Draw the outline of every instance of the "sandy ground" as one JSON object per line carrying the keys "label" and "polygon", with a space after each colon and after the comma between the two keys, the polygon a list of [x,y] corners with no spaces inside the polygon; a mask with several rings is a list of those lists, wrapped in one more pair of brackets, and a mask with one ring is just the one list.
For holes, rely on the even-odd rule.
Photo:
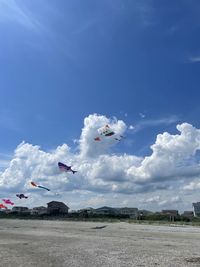
{"label": "sandy ground", "polygon": [[[181,266],[200,266],[200,228],[191,227],[157,226],[122,223],[71,222],[57,221],[21,220],[8,220],[0,219],[0,267],[27,267],[31,266],[44,267],[56,266],[60,267],[64,266],[73,267],[103,267],[156,266],[170,267]],[[101,229],[95,229],[96,226],[107,226]]]}

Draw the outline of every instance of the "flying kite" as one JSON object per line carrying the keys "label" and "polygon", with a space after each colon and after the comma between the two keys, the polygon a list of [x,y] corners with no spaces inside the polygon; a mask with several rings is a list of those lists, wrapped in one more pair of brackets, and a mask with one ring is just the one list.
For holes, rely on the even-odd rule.
{"label": "flying kite", "polygon": [[36,187],[47,190],[48,191],[49,191],[51,190],[43,186],[38,185],[34,182],[31,182],[31,185],[35,187]]}
{"label": "flying kite", "polygon": [[29,197],[24,195],[24,194],[16,194],[17,197],[21,199],[23,198],[27,199]]}
{"label": "flying kite", "polygon": [[61,171],[65,171],[66,172],[71,171],[73,174],[77,172],[77,171],[71,169],[71,166],[68,166],[60,162],[58,162],[58,166]]}
{"label": "flying kite", "polygon": [[7,209],[7,208],[4,204],[0,204],[0,209]]}
{"label": "flying kite", "polygon": [[[116,137],[116,133],[111,129],[109,125],[105,125],[105,126],[98,129],[98,133],[102,136],[109,137],[113,136],[115,140],[120,141],[123,137],[124,139],[124,137],[120,135],[119,137]],[[93,139],[96,141],[101,141],[101,138],[98,136]]]}
{"label": "flying kite", "polygon": [[2,199],[4,203],[10,205],[14,205],[14,203],[10,201],[12,200],[8,199]]}

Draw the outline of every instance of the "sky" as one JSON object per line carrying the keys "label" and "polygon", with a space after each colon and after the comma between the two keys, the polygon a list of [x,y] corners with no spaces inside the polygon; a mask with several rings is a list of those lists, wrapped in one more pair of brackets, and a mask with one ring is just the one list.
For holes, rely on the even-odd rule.
{"label": "sky", "polygon": [[[68,0],[50,1],[14,0],[0,0],[0,144],[0,198],[10,198],[15,204],[32,207],[44,205],[51,200],[64,201],[72,210],[87,207],[111,206],[116,207],[136,207],[153,211],[171,208],[180,210],[192,210],[192,203],[200,200],[200,120],[199,90],[200,76],[200,20],[199,16],[200,4],[198,0],[167,1],[145,0],[98,0],[72,1]],[[60,172],[57,165],[59,160],[79,171],[75,174]],[[101,136],[98,129],[108,124],[115,133],[112,137]],[[49,187],[51,192],[31,187],[30,181]],[[15,197],[16,193],[24,193],[29,196],[28,200],[20,200]],[[114,140],[121,135],[125,137],[120,141]],[[101,141],[94,141],[100,134]]]}

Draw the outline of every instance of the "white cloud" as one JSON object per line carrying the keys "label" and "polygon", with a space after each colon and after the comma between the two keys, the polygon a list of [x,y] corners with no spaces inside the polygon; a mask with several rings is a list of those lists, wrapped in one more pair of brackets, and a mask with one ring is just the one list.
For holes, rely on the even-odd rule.
{"label": "white cloud", "polygon": [[182,200],[180,196],[173,196],[175,197],[171,197],[171,198],[160,201],[159,204],[161,206],[166,206],[164,207],[169,206],[183,202],[182,201]]}
{"label": "white cloud", "polygon": [[110,126],[117,135],[123,135],[126,129],[126,124],[122,121],[115,118],[111,119],[106,118],[105,116],[102,116],[95,114],[91,115],[89,115],[84,121],[84,128],[82,129],[82,133],[80,139],[80,152],[81,156],[86,157],[95,157],[99,155],[104,154],[108,151],[110,147],[117,144],[119,142],[112,138],[100,138],[103,140],[100,142],[93,141],[95,137],[99,136],[98,129],[106,125],[107,124],[111,125]]}
{"label": "white cloud", "polygon": [[99,195],[95,197],[90,198],[84,201],[84,206],[86,207],[91,207],[89,206],[94,207],[102,206],[106,204],[106,197],[102,194]]}
{"label": "white cloud", "polygon": [[189,191],[199,190],[200,188],[200,182],[194,181],[193,181],[188,184],[183,186],[183,190],[187,190],[186,191],[188,190]]}
{"label": "white cloud", "polygon": [[19,24],[24,27],[30,30],[38,31],[39,29],[43,29],[43,27],[42,25],[36,17],[37,16],[33,16],[29,9],[26,8],[24,4],[21,3],[23,2],[12,0],[1,0],[0,3],[0,21],[7,22],[11,22]]}
{"label": "white cloud", "polygon": [[161,201],[161,197],[159,195],[157,196],[158,195],[145,199],[143,199],[143,203],[149,203],[147,204],[152,203],[159,203]]}
{"label": "white cloud", "polygon": [[[152,153],[150,156],[142,158],[127,154],[116,155],[109,152],[110,147],[118,144],[112,137],[105,139],[101,142],[95,142],[94,138],[98,133],[97,129],[108,123],[117,134],[123,134],[126,128],[125,122],[115,119],[110,119],[101,115],[93,114],[84,119],[84,125],[79,142],[80,146],[80,150],[75,153],[71,152],[70,147],[66,144],[59,146],[53,151],[45,152],[39,146],[30,144],[23,142],[16,148],[14,155],[6,169],[0,173],[0,190],[1,196],[4,192],[4,197],[12,193],[26,192],[31,195],[37,195],[38,197],[31,198],[33,203],[50,199],[54,196],[63,199],[68,197],[75,200],[87,192],[92,192],[97,194],[126,194],[127,196],[134,193],[140,193],[140,194],[168,189],[172,190],[175,185],[188,179],[190,182],[192,177],[198,177],[200,173],[200,168],[199,164],[192,160],[187,160],[195,156],[196,152],[200,149],[200,130],[187,123],[177,125],[177,130],[181,133],[173,135],[166,132],[158,135],[155,144],[151,145]],[[78,171],[76,174],[68,173],[60,173],[57,164],[58,160],[71,166]],[[144,202],[153,203],[159,202],[161,206],[169,204],[169,200],[161,198],[158,196],[152,196]],[[52,191],[49,193],[44,190],[30,187],[30,181],[34,181],[42,185],[49,187]],[[93,195],[89,203],[101,204],[102,197],[96,199]],[[171,204],[180,200],[171,198]],[[89,196],[84,201],[89,201]],[[184,189],[189,189],[186,185]],[[75,198],[73,192],[77,194]],[[189,187],[194,188],[193,184]]]}
{"label": "white cloud", "polygon": [[179,196],[173,196],[165,194],[166,195],[159,196],[161,195],[156,195],[149,198],[143,199],[142,198],[142,203],[145,204],[150,205],[148,206],[153,205],[155,206],[164,208],[164,207],[168,208],[169,206],[173,206],[178,204],[182,202],[182,198]]}
{"label": "white cloud", "polygon": [[142,117],[142,120],[135,125],[134,129],[134,133],[138,132],[144,129],[145,128],[154,126],[167,125],[168,125],[178,122],[178,120],[179,120],[177,116],[168,116],[170,117],[166,117],[157,119],[143,119],[146,117]]}
{"label": "white cloud", "polygon": [[195,57],[190,57],[189,60],[190,63],[196,63],[200,62],[200,56],[193,56]]}
{"label": "white cloud", "polygon": [[196,151],[200,149],[200,130],[187,123],[182,124],[177,126],[177,130],[182,134],[172,135],[166,132],[158,135],[155,144],[151,145],[152,152],[151,156],[145,157],[140,166],[136,168],[134,166],[128,170],[128,174],[133,177],[136,181],[140,182],[144,181],[154,181],[168,179],[174,179],[181,176],[188,177],[200,174],[200,166],[197,164],[187,166],[181,165],[185,160],[195,155]]}
{"label": "white cloud", "polygon": [[134,130],[135,127],[132,125],[130,125],[129,128],[130,130]]}
{"label": "white cloud", "polygon": [[139,114],[141,118],[145,118],[147,116],[143,113],[139,113]]}

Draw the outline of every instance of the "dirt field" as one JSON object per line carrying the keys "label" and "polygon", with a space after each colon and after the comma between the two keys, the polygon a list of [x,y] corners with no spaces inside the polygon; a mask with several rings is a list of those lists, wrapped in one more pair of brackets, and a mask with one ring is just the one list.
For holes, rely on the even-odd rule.
{"label": "dirt field", "polygon": [[[200,228],[189,227],[157,226],[122,223],[109,223],[77,222],[16,220],[8,220],[0,219],[0,267],[27,267],[31,266],[44,267],[56,266],[60,267],[64,266],[73,267],[102,267],[157,266],[170,267],[181,266],[200,266]],[[105,226],[103,229],[98,226]]]}

